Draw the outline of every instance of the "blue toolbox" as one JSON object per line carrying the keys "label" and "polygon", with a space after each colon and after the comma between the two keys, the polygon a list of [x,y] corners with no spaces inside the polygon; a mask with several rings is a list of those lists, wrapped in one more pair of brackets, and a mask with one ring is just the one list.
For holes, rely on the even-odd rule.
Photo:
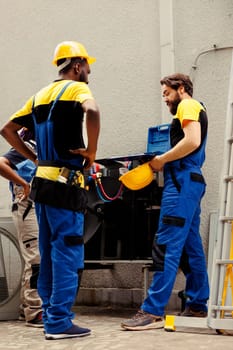
{"label": "blue toolbox", "polygon": [[146,154],[152,154],[156,155],[161,154],[165,152],[170,149],[170,124],[161,124],[156,126],[148,128],[148,133],[147,150]]}

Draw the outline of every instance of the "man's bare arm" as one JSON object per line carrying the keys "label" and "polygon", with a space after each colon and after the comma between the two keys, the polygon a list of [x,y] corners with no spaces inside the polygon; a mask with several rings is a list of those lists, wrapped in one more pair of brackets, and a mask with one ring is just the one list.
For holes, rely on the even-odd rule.
{"label": "man's bare arm", "polygon": [[28,148],[18,134],[18,131],[23,127],[11,121],[9,121],[1,128],[0,133],[12,147],[26,158],[36,163],[37,156],[36,155],[30,148]]}

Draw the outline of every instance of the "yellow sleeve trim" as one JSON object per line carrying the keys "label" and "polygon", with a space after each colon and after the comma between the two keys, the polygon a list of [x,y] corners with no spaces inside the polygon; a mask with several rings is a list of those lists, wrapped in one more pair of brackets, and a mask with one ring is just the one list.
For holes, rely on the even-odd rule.
{"label": "yellow sleeve trim", "polygon": [[87,84],[85,83],[80,82],[76,82],[76,83],[70,85],[66,91],[64,93],[61,98],[63,100],[70,100],[71,97],[71,95],[74,100],[79,102],[82,104],[85,100],[90,99],[94,99],[92,94]]}
{"label": "yellow sleeve trim", "polygon": [[[65,101],[76,101],[81,103],[82,104],[85,100],[89,99],[93,99],[93,96],[87,84],[82,82],[77,82],[73,81],[72,84],[69,85],[60,98],[60,100]],[[48,104],[55,100],[57,96],[61,90],[68,81],[66,80],[61,80],[63,81],[59,81],[52,83],[38,92],[36,95],[35,104],[35,106],[44,104]]]}
{"label": "yellow sleeve trim", "polygon": [[202,105],[197,101],[193,99],[185,99],[180,102],[180,103],[177,110],[177,114],[176,116],[180,121],[181,125],[182,125],[184,120],[189,120],[198,121],[199,119],[200,111],[204,109]]}
{"label": "yellow sleeve trim", "polygon": [[32,109],[32,103],[33,97],[31,97],[25,104],[22,108],[12,115],[11,115],[9,119],[12,120],[17,119],[19,117],[25,116],[31,113]]}

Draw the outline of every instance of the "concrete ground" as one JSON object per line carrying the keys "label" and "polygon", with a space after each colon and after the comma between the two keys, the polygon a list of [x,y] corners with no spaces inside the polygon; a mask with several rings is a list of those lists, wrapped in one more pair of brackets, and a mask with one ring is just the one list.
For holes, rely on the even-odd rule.
{"label": "concrete ground", "polygon": [[0,350],[43,350],[47,349],[52,350],[132,350],[153,350],[157,349],[182,350],[204,350],[208,349],[215,350],[228,350],[233,349],[233,332],[228,332],[228,334],[218,335],[215,330],[200,328],[179,328],[174,332],[168,332],[163,329],[142,331],[127,331],[121,330],[120,325],[121,321],[132,316],[136,310],[118,309],[91,307],[82,307],[76,310],[76,316],[74,323],[84,327],[88,327],[92,330],[92,334],[88,337],[59,340],[44,340],[43,329],[27,327],[23,321],[0,321]]}

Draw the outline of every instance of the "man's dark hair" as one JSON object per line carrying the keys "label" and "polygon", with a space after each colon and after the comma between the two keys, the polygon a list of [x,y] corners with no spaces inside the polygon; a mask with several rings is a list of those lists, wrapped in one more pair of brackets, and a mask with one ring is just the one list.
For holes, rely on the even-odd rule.
{"label": "man's dark hair", "polygon": [[180,86],[183,86],[186,93],[188,93],[192,98],[193,92],[193,85],[188,75],[186,75],[179,73],[178,73],[171,75],[167,76],[160,80],[160,84],[162,85],[164,84],[173,89],[177,91]]}
{"label": "man's dark hair", "polygon": [[[84,64],[82,63],[86,62],[86,59],[81,57],[74,57],[69,60],[71,60],[69,64],[63,68],[64,69],[59,70],[59,74],[63,74],[67,73],[76,63]],[[58,69],[60,65],[66,61],[66,58],[65,58],[58,60],[57,63]]]}

